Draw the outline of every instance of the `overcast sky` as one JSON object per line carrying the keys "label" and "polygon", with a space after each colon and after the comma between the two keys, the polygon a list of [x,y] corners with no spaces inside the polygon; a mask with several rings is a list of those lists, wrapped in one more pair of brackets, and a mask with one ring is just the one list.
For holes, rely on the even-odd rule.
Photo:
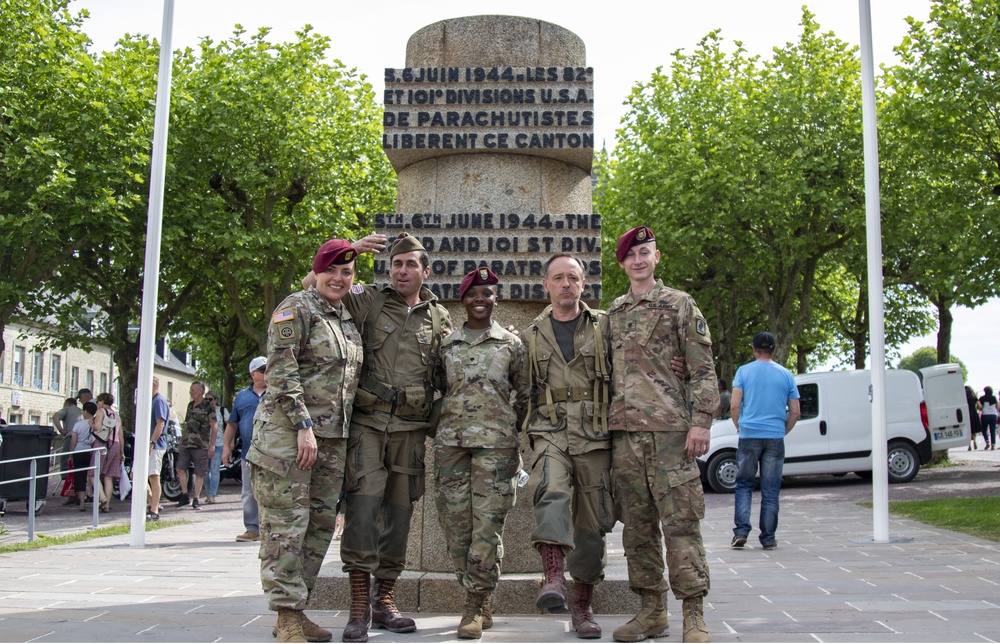
{"label": "overcast sky", "polygon": [[[595,69],[595,135],[598,147],[605,141],[609,149],[614,146],[614,133],[625,111],[623,104],[635,82],[648,80],[656,67],[669,64],[671,52],[680,49],[691,51],[708,32],[719,29],[725,42],[741,41],[750,53],[768,56],[773,48],[798,40],[803,3],[816,17],[823,31],[831,31],[847,43],[860,44],[859,2],[851,0],[701,0],[697,2],[673,0],[615,0],[583,3],[560,0],[507,0],[495,2],[439,0],[420,2],[394,0],[341,2],[322,0],[175,0],[173,48],[195,47],[203,36],[218,40],[228,37],[237,23],[252,32],[261,27],[272,27],[271,41],[292,40],[295,31],[307,24],[332,40],[329,55],[367,75],[380,98],[384,67],[404,67],[406,40],[420,28],[440,20],[478,14],[520,15],[552,22],[572,31],[586,43],[588,65]],[[952,350],[969,368],[969,384],[980,391],[985,384],[1000,386],[1000,341],[992,326],[1000,314],[1000,301],[975,310],[955,309]],[[163,3],[158,0],[75,0],[69,5],[73,13],[85,8],[91,13],[83,27],[98,51],[113,48],[115,41],[128,32],[161,36]],[[876,64],[894,64],[894,50],[907,32],[906,16],[926,21],[931,0],[872,0],[873,48]],[[935,346],[934,335],[912,341],[903,348],[903,356],[922,346]]]}

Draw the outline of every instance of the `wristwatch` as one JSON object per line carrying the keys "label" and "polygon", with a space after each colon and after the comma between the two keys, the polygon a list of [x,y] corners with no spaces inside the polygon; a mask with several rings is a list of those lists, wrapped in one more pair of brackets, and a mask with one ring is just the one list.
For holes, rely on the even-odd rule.
{"label": "wristwatch", "polygon": [[313,426],[313,422],[309,419],[306,419],[295,424],[295,430],[301,430],[310,428]]}

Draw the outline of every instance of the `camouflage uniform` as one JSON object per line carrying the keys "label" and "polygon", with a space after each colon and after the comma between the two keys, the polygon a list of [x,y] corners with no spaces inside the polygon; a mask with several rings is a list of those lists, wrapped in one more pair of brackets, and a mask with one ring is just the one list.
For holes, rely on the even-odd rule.
{"label": "camouflage uniform", "polygon": [[[336,505],[343,485],[347,435],[362,357],[361,337],[349,312],[333,305],[313,289],[292,294],[277,307],[268,328],[267,389],[255,414],[253,438],[247,457],[251,465],[252,488],[260,510],[261,545],[260,550],[262,586],[271,609],[304,609],[330,544],[335,525]],[[297,452],[297,423],[311,419],[318,446],[317,460],[309,470],[300,469],[295,463]]]}
{"label": "camouflage uniform", "polygon": [[187,448],[200,448],[207,449],[210,442],[212,421],[216,420],[216,411],[214,405],[204,397],[200,404],[195,405],[194,400],[188,403],[180,446]]}
{"label": "camouflage uniform", "polygon": [[610,364],[610,332],[607,315],[580,302],[581,313],[574,336],[574,359],[567,364],[552,329],[550,305],[520,335],[529,348],[531,400],[527,431],[532,450],[531,480],[538,483],[533,497],[536,527],[531,536],[532,544],[537,550],[543,544],[562,546],[571,576],[576,582],[599,584],[604,576],[605,534],[613,528],[615,520],[611,493],[611,437],[607,423]]}
{"label": "camouflage uniform", "polygon": [[436,505],[458,582],[472,593],[491,593],[499,580],[504,520],[514,504],[517,477],[520,467],[518,427],[524,418],[528,390],[524,377],[525,349],[518,337],[494,323],[481,334],[461,328],[446,336],[441,348],[448,387],[434,444],[436,464]]}
{"label": "camouflage uniform", "polygon": [[[371,572],[379,580],[396,580],[404,568],[413,505],[424,493],[425,438],[436,422],[430,417],[434,401],[429,399],[426,384],[429,360],[439,362],[438,341],[433,341],[434,326],[430,307],[437,308],[441,335],[451,332],[450,315],[427,288],[421,288],[419,303],[411,309],[392,286],[356,286],[343,301],[353,316],[370,327],[371,353],[366,355],[365,374],[359,387],[349,433],[345,487],[346,513],[341,545],[343,570]],[[376,299],[386,298],[376,319],[367,319]]]}
{"label": "camouflage uniform", "polygon": [[[631,292],[616,299],[609,310],[613,353],[614,394],[609,418],[613,436],[613,466],[616,504],[624,524],[623,545],[628,563],[630,587],[634,590],[666,591],[663,578],[664,569],[660,524],[664,523],[670,584],[677,599],[703,597],[709,589],[709,574],[699,521],[704,517],[704,499],[696,460],[685,453],[686,435],[692,424],[709,428],[719,401],[708,327],[692,296],[665,286],[658,279],[650,292],[637,298]],[[691,412],[685,384],[670,369],[670,360],[677,355],[683,357],[691,374],[690,390]]]}

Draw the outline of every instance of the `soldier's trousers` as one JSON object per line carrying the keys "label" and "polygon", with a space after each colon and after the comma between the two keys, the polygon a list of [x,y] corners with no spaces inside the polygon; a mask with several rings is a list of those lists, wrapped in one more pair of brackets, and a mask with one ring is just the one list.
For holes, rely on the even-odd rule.
{"label": "soldier's trousers", "polygon": [[709,572],[700,527],[705,509],[699,469],[695,460],[684,454],[687,432],[640,432],[614,431],[612,441],[614,494],[619,516],[624,524],[623,547],[627,560],[630,587],[635,592],[645,589],[665,591],[664,581],[663,536],[665,540],[670,586],[678,599],[704,596],[710,588]]}
{"label": "soldier's trousers", "polygon": [[[305,607],[331,542],[336,520],[336,505],[343,483],[347,439],[317,437],[318,450],[317,461],[309,470],[303,470],[294,464],[297,447],[297,432],[279,427],[268,435],[267,446],[268,458],[260,463],[252,463],[250,470],[252,488],[259,508],[260,536],[261,583],[270,609],[288,608],[300,610]],[[291,462],[286,474],[281,473],[282,463],[286,466]]]}
{"label": "soldier's trousers", "polygon": [[534,511],[536,526],[531,535],[531,545],[537,549],[543,544],[560,545],[567,554],[566,565],[574,581],[590,584],[600,583],[604,578],[605,535],[612,530],[615,522],[614,508],[610,490],[611,449],[600,449],[572,456],[538,434],[532,436],[533,446],[531,480],[538,483],[534,495]]}
{"label": "soldier's trousers", "polygon": [[491,592],[496,587],[500,574],[500,562],[503,556],[502,536],[505,519],[515,502],[516,479],[520,468],[519,449],[483,449],[448,446],[435,446],[435,475],[436,489],[435,500],[440,522],[458,581],[467,590],[478,593]]}
{"label": "soldier's trousers", "polygon": [[424,493],[425,430],[382,432],[352,423],[348,442],[345,487],[345,511],[344,530],[341,540],[341,556],[344,571],[356,570],[372,573],[378,579],[397,579],[405,567],[407,546],[413,505]]}

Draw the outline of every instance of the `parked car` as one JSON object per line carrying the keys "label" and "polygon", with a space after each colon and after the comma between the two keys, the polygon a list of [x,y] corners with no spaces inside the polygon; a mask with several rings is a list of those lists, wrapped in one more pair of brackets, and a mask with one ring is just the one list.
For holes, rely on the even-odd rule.
{"label": "parked car", "polygon": [[[795,376],[800,396],[801,418],[785,439],[784,475],[843,474],[854,472],[866,479],[872,476],[872,442],[871,371],[855,370],[802,374]],[[904,483],[914,479],[921,466],[929,461],[933,451],[966,446],[972,438],[961,368],[950,363],[922,369],[923,387],[915,372],[889,369],[886,373],[886,422],[888,479],[890,483]],[[709,451],[698,459],[705,487],[720,493],[732,493],[735,489],[738,434],[731,419],[716,421],[712,427]]]}

